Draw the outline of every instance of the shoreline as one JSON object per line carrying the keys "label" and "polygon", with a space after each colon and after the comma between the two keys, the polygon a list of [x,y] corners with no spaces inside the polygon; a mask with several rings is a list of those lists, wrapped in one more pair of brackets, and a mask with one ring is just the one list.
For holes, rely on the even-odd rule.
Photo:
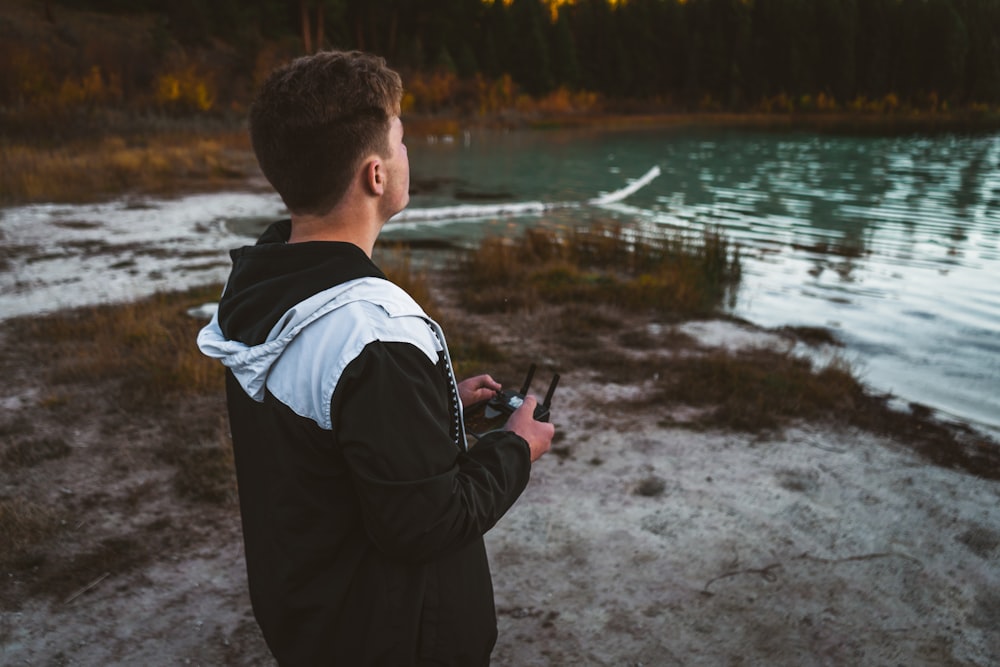
{"label": "shoreline", "polygon": [[[266,186],[251,150],[244,119],[218,119],[179,118],[157,120],[143,130],[142,122],[122,133],[101,129],[54,146],[9,136],[0,161],[0,207],[47,203],[73,204],[106,201],[122,194],[176,196],[191,192],[207,192],[224,188],[258,190]],[[623,131],[638,129],[659,129],[679,131],[726,128],[768,132],[795,131],[840,134],[889,135],[952,133],[990,133],[1000,131],[1000,113],[950,112],[871,113],[859,112],[803,112],[781,113],[696,111],[684,112],[639,109],[627,111],[547,113],[511,112],[479,116],[451,114],[405,114],[406,134],[430,140],[475,131],[545,131],[559,129]]]}
{"label": "shoreline", "polygon": [[721,127],[768,130],[811,130],[822,132],[877,134],[893,134],[949,132],[994,132],[1000,130],[1000,114],[968,111],[952,112],[918,111],[875,112],[825,111],[764,112],[756,111],[666,111],[640,108],[629,111],[614,111],[546,113],[512,112],[479,117],[465,117],[446,114],[405,114],[404,119],[408,133],[423,135],[457,134],[466,129],[517,129],[536,130],[576,128],[580,129],[613,130],[644,128],[717,128]]}

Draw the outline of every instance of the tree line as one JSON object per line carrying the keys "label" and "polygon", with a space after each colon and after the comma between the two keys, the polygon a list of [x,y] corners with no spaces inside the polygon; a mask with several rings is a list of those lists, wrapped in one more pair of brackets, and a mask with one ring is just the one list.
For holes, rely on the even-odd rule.
{"label": "tree line", "polygon": [[157,29],[182,45],[197,46],[219,41],[230,45],[248,71],[266,45],[283,44],[303,52],[323,47],[356,48],[377,52],[403,72],[450,72],[459,79],[508,77],[519,90],[538,98],[560,90],[594,92],[609,100],[631,100],[678,109],[704,108],[738,110],[780,107],[837,108],[879,99],[920,108],[1000,104],[1000,2],[996,0],[617,0],[577,0],[554,8],[544,0],[139,0],[64,0],[46,5],[58,20],[59,7],[115,12],[156,13]]}

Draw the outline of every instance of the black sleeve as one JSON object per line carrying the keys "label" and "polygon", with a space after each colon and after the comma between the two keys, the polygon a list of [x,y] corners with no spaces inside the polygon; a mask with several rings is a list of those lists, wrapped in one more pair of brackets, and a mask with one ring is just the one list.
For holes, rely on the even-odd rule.
{"label": "black sleeve", "polygon": [[424,354],[411,344],[374,342],[344,369],[331,403],[334,436],[351,471],[367,532],[378,548],[391,556],[421,562],[462,546],[482,536],[509,509],[526,486],[530,471],[530,452],[526,440],[511,432],[500,432],[484,437],[470,451],[461,450],[450,437],[449,382]]}

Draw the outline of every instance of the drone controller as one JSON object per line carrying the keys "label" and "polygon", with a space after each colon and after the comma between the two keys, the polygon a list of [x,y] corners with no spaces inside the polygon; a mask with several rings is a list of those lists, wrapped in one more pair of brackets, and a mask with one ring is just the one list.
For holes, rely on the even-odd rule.
{"label": "drone controller", "polygon": [[[512,413],[521,407],[527,395],[536,367],[533,363],[529,369],[523,384],[519,391],[507,390],[500,390],[489,400],[470,406],[466,413],[466,424],[468,432],[477,438],[489,431],[494,430],[503,425]],[[549,422],[551,401],[560,378],[559,374],[555,374],[552,379],[542,403],[536,405],[534,412],[534,419],[543,422]]]}

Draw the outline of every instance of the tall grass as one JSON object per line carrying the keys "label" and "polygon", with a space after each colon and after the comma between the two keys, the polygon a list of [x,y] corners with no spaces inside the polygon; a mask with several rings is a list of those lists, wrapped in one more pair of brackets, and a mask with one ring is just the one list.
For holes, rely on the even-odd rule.
{"label": "tall grass", "polygon": [[709,409],[699,420],[703,425],[752,432],[778,428],[793,420],[832,418],[851,422],[856,411],[865,400],[865,389],[847,362],[838,357],[818,369],[810,360],[788,353],[766,350],[735,354],[719,352],[706,355],[692,355],[676,359],[662,371],[658,389],[651,398],[654,403],[669,403]]}
{"label": "tall grass", "polygon": [[740,280],[741,266],[739,251],[718,231],[708,230],[698,240],[681,233],[664,234],[642,233],[618,224],[598,224],[583,228],[555,229],[542,227],[530,229],[517,239],[494,237],[486,239],[461,262],[462,273],[461,298],[464,305],[477,312],[516,310],[541,302],[557,303],[594,302],[610,303],[636,310],[652,310],[663,315],[686,316],[709,313],[717,310]]}
{"label": "tall grass", "polygon": [[36,202],[70,202],[91,201],[136,191],[161,193],[184,189],[200,189],[223,186],[250,177],[257,169],[243,133],[231,132],[211,135],[171,133],[130,140],[120,137],[110,137],[92,141],[77,141],[61,146],[42,146],[11,142],[0,146],[0,205]]}
{"label": "tall grass", "polygon": [[60,512],[50,506],[22,497],[0,497],[0,567],[6,568],[15,565],[19,559],[24,558],[32,547],[48,538],[56,532],[60,525]]}
{"label": "tall grass", "polygon": [[217,298],[221,290],[217,285],[173,294],[160,294],[128,304],[95,306],[42,317],[21,319],[12,323],[20,335],[52,346],[59,356],[51,365],[50,383],[82,383],[112,379],[120,379],[121,399],[128,404],[141,400],[158,402],[175,395],[194,395],[219,391],[223,386],[223,370],[219,364],[203,356],[193,342],[202,324],[185,313],[190,308]]}

